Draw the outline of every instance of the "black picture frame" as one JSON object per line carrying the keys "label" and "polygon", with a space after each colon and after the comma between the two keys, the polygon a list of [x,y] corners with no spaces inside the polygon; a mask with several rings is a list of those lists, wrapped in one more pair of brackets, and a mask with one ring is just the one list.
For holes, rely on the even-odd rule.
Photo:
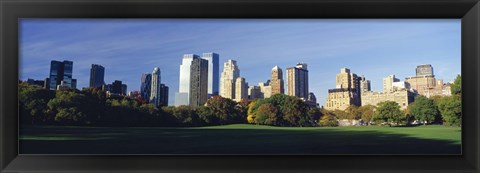
{"label": "black picture frame", "polygon": [[[0,84],[0,172],[480,172],[479,146],[480,85],[480,5],[479,0],[302,0],[298,1],[262,0],[176,0],[129,0],[125,1],[115,0],[37,0],[0,0],[1,26],[0,35]],[[107,156],[65,155],[18,155],[18,54],[18,18],[456,18],[461,19],[462,67],[463,89],[462,104],[463,117],[462,132],[462,156],[431,155],[427,156],[403,155],[359,155],[355,156],[339,155],[315,156],[234,156],[197,155],[167,156],[141,155]]]}

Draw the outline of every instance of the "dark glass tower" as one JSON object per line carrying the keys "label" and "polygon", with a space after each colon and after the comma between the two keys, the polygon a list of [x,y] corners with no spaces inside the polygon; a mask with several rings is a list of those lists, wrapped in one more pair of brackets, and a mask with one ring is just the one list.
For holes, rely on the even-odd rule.
{"label": "dark glass tower", "polygon": [[90,74],[90,82],[89,87],[100,88],[105,84],[104,79],[105,68],[103,66],[95,64],[92,64]]}
{"label": "dark glass tower", "polygon": [[191,63],[190,70],[190,86],[189,101],[189,105],[193,108],[204,105],[206,102],[208,98],[208,60],[203,59],[199,58],[193,58],[192,65]]}
{"label": "dark glass tower", "polygon": [[141,97],[147,102],[149,102],[150,98],[151,90],[151,74],[147,74],[142,74],[141,81],[141,89],[140,87]]}
{"label": "dark glass tower", "polygon": [[161,84],[160,89],[161,94],[160,95],[160,99],[161,105],[168,106],[168,97],[169,87],[164,84]]}
{"label": "dark glass tower", "polygon": [[63,62],[52,60],[51,65],[49,79],[49,85],[48,85],[50,90],[56,90],[58,84],[59,86],[63,80],[64,85],[68,86],[68,87],[72,88],[77,87],[72,85],[72,84],[76,85],[76,80],[73,80],[72,78],[73,66],[73,62],[71,61],[64,61]]}

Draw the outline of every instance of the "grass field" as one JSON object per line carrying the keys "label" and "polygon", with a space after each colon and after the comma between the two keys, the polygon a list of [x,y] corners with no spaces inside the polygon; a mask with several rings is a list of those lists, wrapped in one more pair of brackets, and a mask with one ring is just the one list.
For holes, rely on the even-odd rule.
{"label": "grass field", "polygon": [[131,127],[69,127],[47,126],[21,127],[20,132],[20,154],[27,154],[461,154],[461,128],[432,125],[413,127],[327,127],[276,127],[240,124],[234,125],[188,128]]}

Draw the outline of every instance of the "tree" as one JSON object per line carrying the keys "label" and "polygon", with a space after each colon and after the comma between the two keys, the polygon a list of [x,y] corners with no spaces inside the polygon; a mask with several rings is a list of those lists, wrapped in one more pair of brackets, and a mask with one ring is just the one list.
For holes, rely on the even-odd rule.
{"label": "tree", "polygon": [[372,119],[374,121],[386,122],[390,125],[397,125],[405,121],[405,117],[403,113],[400,109],[400,107],[397,102],[391,101],[385,101],[377,104],[377,108]]}
{"label": "tree", "polygon": [[244,122],[246,117],[243,116],[239,114],[235,108],[236,106],[236,102],[230,99],[224,98],[219,96],[215,96],[207,100],[206,104],[211,110],[214,116],[218,117],[218,124],[222,124],[239,123]]}
{"label": "tree", "polygon": [[219,124],[219,120],[217,116],[215,116],[212,110],[210,107],[204,106],[199,106],[201,107],[197,107],[196,110],[195,110],[200,119],[203,121],[203,124],[208,124],[206,125],[213,124]]}
{"label": "tree", "polygon": [[339,110],[338,109],[331,112],[331,113],[335,115],[336,118],[341,119],[353,119],[353,117],[349,116],[351,115],[346,112],[347,111]]}
{"label": "tree", "polygon": [[345,111],[347,114],[347,118],[345,119],[355,119],[357,120],[361,118],[361,115],[359,111],[357,110],[360,108],[354,105],[351,105],[347,107]]}
{"label": "tree", "polygon": [[425,124],[434,122],[436,120],[440,119],[438,110],[433,99],[430,99],[424,96],[417,96],[412,104],[410,108],[410,112],[415,118],[416,119],[421,121],[425,126]]}
{"label": "tree", "polygon": [[457,76],[454,81],[452,85],[451,83],[451,91],[452,95],[461,94],[462,92],[461,83],[462,85],[461,75],[457,75]]}
{"label": "tree", "polygon": [[307,105],[301,100],[295,97],[291,96],[288,97],[287,96],[283,102],[283,109],[281,109],[283,116],[283,120],[285,121],[286,125],[293,126],[304,126],[308,125],[307,109]]}
{"label": "tree", "polygon": [[173,112],[173,115],[177,124],[180,126],[195,126],[199,119],[195,111],[189,106],[181,105],[183,106],[176,107]]}
{"label": "tree", "polygon": [[329,111],[327,111],[327,113],[326,111],[322,117],[321,117],[319,121],[319,125],[323,127],[334,127],[339,125],[337,124],[339,124],[337,119],[333,113]]}
{"label": "tree", "polygon": [[278,120],[280,119],[278,111],[272,104],[268,103],[264,104],[262,104],[255,113],[255,119],[256,124],[274,125],[278,125],[279,121]]}
{"label": "tree", "polygon": [[23,123],[35,124],[38,123],[49,123],[54,121],[54,116],[50,116],[47,113],[48,106],[47,105],[48,102],[55,97],[55,92],[36,86],[25,83],[21,83],[19,86],[19,105],[20,111],[19,109],[21,121]]}
{"label": "tree", "polygon": [[82,104],[88,101],[85,95],[76,92],[70,91],[56,91],[56,96],[48,102],[48,112],[55,117],[55,122],[65,125],[89,124],[91,123],[86,120],[87,115],[84,110],[89,108]]}
{"label": "tree", "polygon": [[362,106],[358,108],[358,112],[360,116],[361,119],[368,124],[371,120],[375,112],[375,106],[371,105],[364,105],[366,106]]}
{"label": "tree", "polygon": [[320,108],[316,107],[308,107],[307,109],[307,113],[308,119],[310,124],[314,126],[318,124],[319,121],[321,116],[322,116],[322,110],[321,112]]}
{"label": "tree", "polygon": [[439,101],[438,108],[439,109],[442,116],[443,122],[445,125],[454,126],[459,126],[461,125],[462,117],[462,108],[461,99],[460,95],[454,95],[452,96],[444,97]]}

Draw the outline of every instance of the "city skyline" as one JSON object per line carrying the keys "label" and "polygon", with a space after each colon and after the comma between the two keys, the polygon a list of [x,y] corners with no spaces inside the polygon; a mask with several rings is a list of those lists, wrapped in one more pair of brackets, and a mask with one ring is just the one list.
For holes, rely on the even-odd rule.
{"label": "city skyline", "polygon": [[[341,67],[347,67],[359,75],[364,75],[366,79],[371,81],[372,90],[381,91],[383,87],[382,80],[391,73],[401,80],[414,75],[416,66],[423,64],[432,64],[436,77],[450,83],[460,71],[460,20],[450,20],[245,20],[21,20],[20,67],[20,80],[30,78],[41,80],[48,76],[48,72],[50,60],[68,60],[74,62],[73,78],[77,79],[77,89],[88,86],[91,64],[98,64],[105,67],[105,83],[110,83],[117,79],[128,85],[129,91],[140,90],[140,80],[142,73],[146,73],[158,65],[162,70],[162,81],[171,88],[169,105],[173,105],[174,101],[172,97],[178,92],[179,70],[183,54],[203,52],[214,52],[220,54],[219,64],[223,63],[228,59],[236,60],[242,71],[242,75],[251,86],[270,79],[271,69],[277,65],[282,69],[286,69],[302,61],[309,65],[309,91],[315,94],[320,105],[324,105],[328,88],[335,88],[335,75]],[[162,33],[164,37],[173,37],[168,41],[156,43],[147,36],[157,32]],[[78,34],[67,34],[53,35],[49,32],[58,31],[79,30],[74,26],[82,26]],[[197,26],[208,26],[196,31],[189,31],[180,28],[190,25]],[[151,25],[169,27],[161,32],[153,30]],[[67,41],[87,35],[83,41],[71,43]],[[122,32],[141,29],[145,29],[126,35],[117,35]],[[61,44],[59,36],[63,36],[66,44]],[[151,50],[151,55],[141,55],[147,50]],[[135,42],[141,45],[134,46],[126,44]],[[109,43],[96,48],[95,44]],[[290,40],[295,40],[294,44],[285,44]],[[218,39],[225,34],[230,36],[223,39]],[[187,39],[182,33],[193,36]],[[212,32],[220,27],[220,33]],[[216,36],[209,40],[205,40],[209,36]],[[160,53],[164,49],[169,53]],[[270,41],[278,44],[269,45]],[[150,31],[144,34],[139,31]],[[190,42],[193,44],[180,46]],[[221,65],[219,71],[224,71]],[[95,36],[101,36],[98,40]],[[283,80],[287,80],[284,74]],[[205,31],[209,29],[211,33]]]}

